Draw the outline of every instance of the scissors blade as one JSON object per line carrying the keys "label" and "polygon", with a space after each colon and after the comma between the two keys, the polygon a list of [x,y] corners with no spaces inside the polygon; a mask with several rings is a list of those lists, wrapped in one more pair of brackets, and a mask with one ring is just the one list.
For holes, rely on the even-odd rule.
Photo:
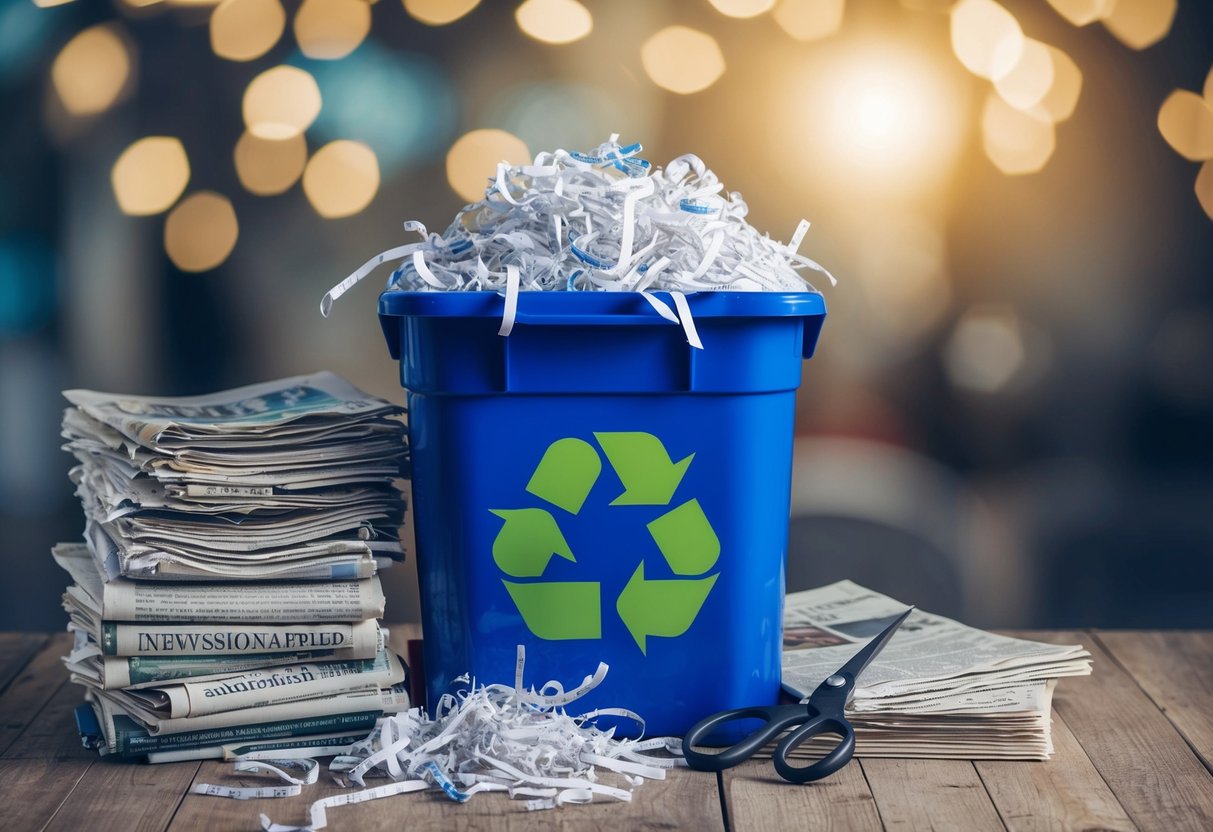
{"label": "scissors blade", "polygon": [[870,641],[845,664],[839,669],[838,674],[849,673],[852,678],[857,680],[860,675],[872,661],[884,648],[893,635],[914,610],[915,606],[910,606],[907,610]]}

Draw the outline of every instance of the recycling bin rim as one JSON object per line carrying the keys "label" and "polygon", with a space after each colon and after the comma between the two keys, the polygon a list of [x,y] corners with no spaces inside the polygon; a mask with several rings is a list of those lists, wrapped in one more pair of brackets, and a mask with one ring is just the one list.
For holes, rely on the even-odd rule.
{"label": "recycling bin rim", "polygon": [[[664,323],[638,291],[520,291],[515,318],[517,323],[548,325],[611,325]],[[823,317],[826,311],[824,297],[818,292],[748,292],[706,291],[685,294],[694,317]],[[492,291],[457,292],[388,290],[380,294],[378,312],[382,317],[501,317],[504,310],[504,294]],[[669,302],[669,292],[657,291],[650,293]]]}

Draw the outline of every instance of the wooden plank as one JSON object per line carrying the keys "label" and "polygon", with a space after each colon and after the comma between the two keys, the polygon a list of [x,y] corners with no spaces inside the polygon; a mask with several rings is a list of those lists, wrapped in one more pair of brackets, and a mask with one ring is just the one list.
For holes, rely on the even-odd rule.
{"label": "wooden plank", "polygon": [[5,632],[0,634],[0,691],[6,690],[13,680],[45,644],[47,639],[47,633],[19,633]]}
{"label": "wooden plank", "polygon": [[1202,759],[1207,768],[1213,769],[1213,632],[1098,632],[1096,637],[1100,644],[1133,678]]}
{"label": "wooden plank", "polygon": [[[328,810],[329,827],[334,830],[355,829],[368,832],[408,829],[412,832],[424,831],[517,830],[521,832],[542,832],[549,830],[602,829],[652,830],[691,829],[701,832],[725,829],[714,775],[676,769],[663,781],[648,781],[635,789],[630,804],[603,799],[592,804],[528,813],[523,802],[498,793],[478,794],[465,804],[456,804],[438,792],[412,793]],[[319,784],[305,788],[299,797],[244,801],[190,794],[186,796],[172,821],[169,832],[189,832],[202,828],[219,832],[244,832],[257,826],[258,815],[263,812],[279,824],[302,824],[308,822],[310,803],[325,796],[350,791],[336,786],[324,773]],[[228,763],[208,762],[202,764],[195,782],[231,786],[263,786],[272,782],[266,778],[234,775]],[[619,778],[606,774],[603,781],[615,784]],[[367,785],[379,785],[388,781],[370,780]]]}
{"label": "wooden plank", "polygon": [[[45,829],[72,832],[85,829],[95,832],[162,832],[167,826],[198,769],[197,762],[164,764],[152,766],[101,758],[91,765],[55,814]],[[256,816],[250,823],[245,822],[244,831],[256,827]],[[195,829],[210,828],[205,822]]]}
{"label": "wooden plank", "polygon": [[1094,658],[1093,676],[1060,679],[1054,699],[1054,706],[1132,821],[1141,829],[1189,830],[1203,832],[1213,828],[1213,777],[1164,715],[1136,683],[1088,633],[1072,632],[1025,633],[1030,638],[1061,644],[1085,643]]}
{"label": "wooden plank", "polygon": [[1063,832],[1074,829],[1132,830],[1136,828],[1061,717],[1054,714],[1052,732],[1055,754],[1046,762],[976,761],[975,766],[1002,820],[1011,832]]}
{"label": "wooden plank", "polygon": [[82,748],[77,730],[74,715],[75,708],[83,701],[83,690],[77,685],[63,683],[48,700],[34,719],[0,756],[7,759],[96,759],[96,753]]}
{"label": "wooden plank", "polygon": [[831,776],[815,783],[796,785],[786,782],[775,772],[770,759],[753,759],[722,774],[731,828],[741,830],[784,830],[788,829],[841,830],[880,830],[882,825],[874,798],[858,762],[854,762]]}
{"label": "wooden plank", "polygon": [[0,754],[6,751],[38,716],[58,689],[67,682],[68,673],[60,659],[69,651],[72,640],[71,634],[65,632],[54,636],[45,642],[43,647],[23,669],[0,697]]}
{"label": "wooden plank", "polygon": [[1004,826],[972,763],[961,760],[931,760],[868,759],[860,761],[882,821],[886,830],[959,830],[963,832],[978,832],[982,830],[1003,830]]}
{"label": "wooden plank", "polygon": [[90,766],[90,760],[0,760],[0,804],[4,809],[3,826],[9,830],[38,830],[50,821]]}

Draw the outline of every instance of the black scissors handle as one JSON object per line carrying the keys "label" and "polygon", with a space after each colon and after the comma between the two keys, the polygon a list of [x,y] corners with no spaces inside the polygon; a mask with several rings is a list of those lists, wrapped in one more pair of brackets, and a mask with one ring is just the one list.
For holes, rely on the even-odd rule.
{"label": "black scissors handle", "polygon": [[[751,757],[787,728],[810,719],[812,713],[806,704],[796,705],[747,707],[720,712],[705,718],[692,727],[683,740],[683,753],[691,769],[703,771],[720,771],[737,765]],[[729,723],[749,719],[763,720],[763,724],[737,743],[717,753],[706,753],[696,750],[714,731]]]}
{"label": "black scissors handle", "polygon": [[[810,782],[826,777],[844,767],[853,757],[855,745],[854,729],[844,717],[827,714],[820,714],[789,733],[778,745],[773,756],[773,763],[776,770],[785,780],[799,784]],[[805,766],[793,766],[789,760],[790,753],[802,743],[821,734],[838,735],[841,739],[834,749],[823,757]]]}

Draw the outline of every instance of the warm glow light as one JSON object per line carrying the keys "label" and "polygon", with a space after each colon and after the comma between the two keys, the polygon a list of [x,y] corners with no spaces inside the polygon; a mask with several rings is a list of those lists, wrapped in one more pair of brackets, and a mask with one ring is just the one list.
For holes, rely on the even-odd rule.
{"label": "warm glow light", "polygon": [[1043,169],[1055,149],[1055,136],[1053,124],[1045,118],[1010,107],[999,95],[991,93],[987,98],[982,118],[983,144],[987,156],[1003,173],[1014,175],[1033,173]]}
{"label": "warm glow light", "polygon": [[1025,38],[1019,61],[1007,74],[995,82],[995,88],[1005,101],[1017,109],[1028,110],[1041,103],[1052,87],[1054,79],[1054,71],[1051,53],[1048,46],[1034,39]]}
{"label": "warm glow light", "polygon": [[302,133],[286,140],[267,140],[246,132],[238,140],[234,153],[235,168],[242,185],[251,193],[263,196],[278,194],[288,190],[302,175],[307,159],[307,143]]}
{"label": "warm glow light", "polygon": [[1037,106],[1033,109],[1033,113],[1048,119],[1056,124],[1068,119],[1074,112],[1081,92],[1083,79],[1082,74],[1076,63],[1064,52],[1052,46],[1047,46],[1050,56],[1053,73],[1053,80],[1049,90]]}
{"label": "warm glow light", "polygon": [[190,175],[189,161],[181,143],[176,137],[152,136],[138,140],[124,150],[113,166],[111,180],[116,200],[124,214],[139,216],[154,215],[167,210],[179,197],[188,183]]}
{"label": "warm glow light", "polygon": [[662,29],[650,37],[642,46],[641,55],[643,65],[651,80],[660,87],[679,94],[691,94],[708,88],[718,80],[725,70],[724,58],[715,39],[703,32],[683,26],[676,25]]}
{"label": "warm glow light", "polygon": [[1142,50],[1161,40],[1169,32],[1177,10],[1177,0],[1115,0],[1102,22],[1124,45],[1137,50]]}
{"label": "warm glow light", "polygon": [[1213,67],[1211,67],[1204,84],[1203,93],[1204,98],[1213,105]]}
{"label": "warm glow light", "polygon": [[525,164],[532,158],[525,143],[513,134],[497,129],[478,129],[463,135],[451,146],[446,158],[447,179],[452,189],[464,200],[471,202],[483,199],[487,181],[496,175],[497,164],[503,160],[513,165]]}
{"label": "warm glow light", "polygon": [[102,24],[85,29],[68,41],[55,59],[51,71],[53,86],[66,111],[72,115],[81,116],[97,114],[106,110],[116,101],[127,83],[131,70],[131,56],[123,39],[111,26]]}
{"label": "warm glow light", "polygon": [[286,65],[281,65],[265,71],[252,80],[245,92],[243,102],[243,114],[247,129],[260,138],[285,140],[306,130],[318,115],[321,107],[321,95],[314,78],[303,69]]}
{"label": "warm glow light", "polygon": [[349,54],[363,42],[371,28],[371,13],[369,3],[364,0],[304,0],[295,17],[293,27],[296,39],[302,52],[309,57],[319,59],[339,59]]}
{"label": "warm glow light", "polygon": [[801,41],[812,41],[832,36],[840,30],[844,16],[845,0],[781,0],[774,10],[773,16],[778,25],[790,36]]}
{"label": "warm glow light", "polygon": [[48,8],[66,4],[74,0],[33,0],[34,5],[41,8]]}
{"label": "warm glow light", "polygon": [[234,61],[249,61],[264,55],[278,42],[285,28],[286,14],[279,0],[224,0],[211,14],[209,28],[212,48],[217,56]]}
{"label": "warm glow light", "polygon": [[1063,17],[1074,26],[1083,26],[1106,17],[1118,0],[1048,0],[1049,4]]}
{"label": "warm glow light", "polygon": [[751,18],[770,10],[774,4],[774,0],[709,0],[710,4],[718,11],[727,16],[737,18]]}
{"label": "warm glow light", "polygon": [[585,37],[592,31],[593,21],[590,12],[576,0],[527,0],[515,10],[515,20],[522,31],[533,38],[542,42],[554,44],[567,44]]}
{"label": "warm glow light", "polygon": [[403,0],[404,7],[408,14],[423,23],[433,26],[446,25],[466,15],[478,6],[480,0]]}
{"label": "warm glow light", "polygon": [[369,204],[378,191],[380,180],[378,161],[373,151],[364,143],[346,140],[336,140],[318,149],[308,162],[303,174],[303,189],[310,203],[320,216],[330,219],[351,216],[360,212]]}
{"label": "warm glow light", "polygon": [[1195,182],[1195,192],[1202,207],[1211,220],[1213,217],[1213,162],[1205,162],[1201,167]]}
{"label": "warm glow light", "polygon": [[951,10],[951,40],[954,52],[965,67],[978,76],[996,81],[1009,73],[1019,60],[1024,44],[1024,37],[1018,21],[1003,7],[992,0],[960,0]]}
{"label": "warm glow light", "polygon": [[1163,137],[1174,150],[1191,161],[1203,161],[1213,158],[1213,104],[1195,93],[1185,90],[1176,90],[1165,100],[1158,113],[1158,127]]}
{"label": "warm glow light", "polygon": [[185,198],[168,216],[165,223],[164,242],[166,253],[179,270],[190,272],[201,272],[215,268],[226,260],[235,246],[238,236],[238,223],[231,202],[221,194],[209,191],[198,191]]}
{"label": "warm glow light", "polygon": [[832,42],[807,59],[803,67],[789,69],[785,80],[770,94],[773,101],[784,102],[775,116],[780,143],[774,148],[790,167],[803,168],[815,187],[825,183],[848,195],[864,194],[866,198],[895,199],[911,194],[936,191],[945,182],[961,146],[964,136],[967,81],[949,65],[940,65],[930,52],[890,40]]}

